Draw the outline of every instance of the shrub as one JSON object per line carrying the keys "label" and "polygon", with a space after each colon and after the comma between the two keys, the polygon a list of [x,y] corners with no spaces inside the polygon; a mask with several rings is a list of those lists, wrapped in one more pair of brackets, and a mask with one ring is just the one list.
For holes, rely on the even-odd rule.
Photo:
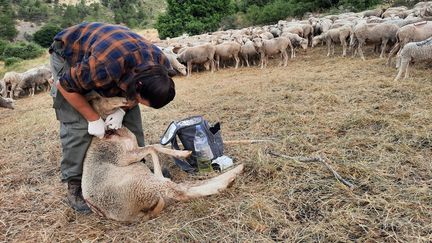
{"label": "shrub", "polygon": [[10,66],[14,64],[22,61],[23,59],[16,57],[8,57],[10,58],[6,58],[4,59],[5,65],[6,66]]}
{"label": "shrub", "polygon": [[41,29],[34,33],[33,37],[33,41],[40,45],[41,46],[47,48],[52,44],[54,36],[62,30],[62,28],[56,25],[48,24],[46,25],[44,25]]}
{"label": "shrub", "polygon": [[10,58],[13,57],[24,59],[32,59],[41,56],[45,51],[45,49],[34,43],[28,42],[20,42],[16,43],[9,43],[6,45],[2,55],[4,59]]}
{"label": "shrub", "polygon": [[158,30],[161,38],[172,37],[178,36],[184,33],[188,33],[194,35],[217,30],[220,26],[221,20],[226,16],[228,16],[234,13],[235,7],[231,0],[215,0],[211,1],[201,0],[184,0],[180,1],[176,0],[167,0],[168,6],[166,13],[160,15],[155,26]]}

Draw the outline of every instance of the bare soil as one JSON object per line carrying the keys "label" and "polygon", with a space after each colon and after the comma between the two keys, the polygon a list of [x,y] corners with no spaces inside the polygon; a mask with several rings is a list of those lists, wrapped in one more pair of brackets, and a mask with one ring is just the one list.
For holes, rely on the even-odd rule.
{"label": "bare soil", "polygon": [[[100,218],[96,214],[82,215],[76,213],[65,204],[66,186],[60,182],[59,165],[61,154],[58,131],[59,125],[55,118],[51,97],[46,93],[18,100],[16,110],[0,110],[0,241],[29,242],[62,242],[67,241],[104,242],[154,242],[215,241],[358,242],[432,242],[432,106],[432,83],[429,63],[415,63],[409,80],[394,82],[395,69],[384,66],[385,61],[368,52],[368,60],[364,62],[357,58],[325,57],[326,49],[316,49],[301,53],[286,68],[278,67],[275,60],[267,69],[262,70],[256,67],[235,69],[227,68],[213,74],[209,72],[195,73],[190,78],[182,77],[176,78],[177,95],[174,102],[159,111],[142,107],[142,115],[147,143],[156,143],[170,121],[202,113],[211,122],[221,121],[224,140],[273,138],[274,142],[248,145],[226,145],[226,154],[246,165],[245,171],[231,188],[218,195],[170,206],[156,219],[146,222],[126,224]],[[321,153],[329,158],[331,166],[355,186],[352,190],[338,182],[321,163],[306,163],[270,156],[265,153],[269,150],[291,156],[313,156]],[[177,170],[168,157],[164,161],[171,169],[176,181],[195,179]]]}

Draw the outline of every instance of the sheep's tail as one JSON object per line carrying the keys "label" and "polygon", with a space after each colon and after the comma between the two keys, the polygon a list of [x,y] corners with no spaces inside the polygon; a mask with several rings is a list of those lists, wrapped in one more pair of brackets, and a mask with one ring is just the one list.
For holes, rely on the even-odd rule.
{"label": "sheep's tail", "polygon": [[242,163],[234,168],[216,177],[206,180],[198,182],[187,182],[179,184],[176,191],[178,192],[173,195],[171,195],[174,200],[179,201],[186,201],[195,198],[207,196],[211,195],[216,194],[232,185],[237,176],[243,172],[244,166]]}

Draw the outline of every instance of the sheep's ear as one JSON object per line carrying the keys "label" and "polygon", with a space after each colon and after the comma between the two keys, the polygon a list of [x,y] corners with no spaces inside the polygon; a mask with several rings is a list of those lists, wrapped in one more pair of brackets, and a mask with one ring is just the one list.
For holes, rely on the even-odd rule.
{"label": "sheep's ear", "polygon": [[96,92],[95,91],[91,91],[91,92],[85,95],[85,96],[87,100],[87,101],[96,100],[102,98],[102,96]]}

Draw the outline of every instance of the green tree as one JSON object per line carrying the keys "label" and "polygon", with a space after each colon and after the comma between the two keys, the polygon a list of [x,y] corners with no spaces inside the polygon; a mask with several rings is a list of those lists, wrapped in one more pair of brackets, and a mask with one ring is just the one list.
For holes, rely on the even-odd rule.
{"label": "green tree", "polygon": [[225,16],[229,16],[234,12],[235,6],[231,0],[215,0],[211,1],[201,0],[167,0],[168,7],[166,13],[159,16],[155,26],[158,30],[161,38],[174,37],[183,34],[181,33],[198,34],[210,31],[215,31],[220,25],[221,21]]}
{"label": "green tree", "polygon": [[50,46],[53,41],[54,36],[62,30],[62,28],[56,25],[48,24],[46,25],[45,25],[38,31],[34,33],[33,37],[33,41],[40,45],[41,46],[47,48]]}
{"label": "green tree", "polygon": [[18,32],[15,26],[15,14],[11,6],[11,1],[7,0],[0,0],[0,39],[6,39],[11,41],[17,36]]}

